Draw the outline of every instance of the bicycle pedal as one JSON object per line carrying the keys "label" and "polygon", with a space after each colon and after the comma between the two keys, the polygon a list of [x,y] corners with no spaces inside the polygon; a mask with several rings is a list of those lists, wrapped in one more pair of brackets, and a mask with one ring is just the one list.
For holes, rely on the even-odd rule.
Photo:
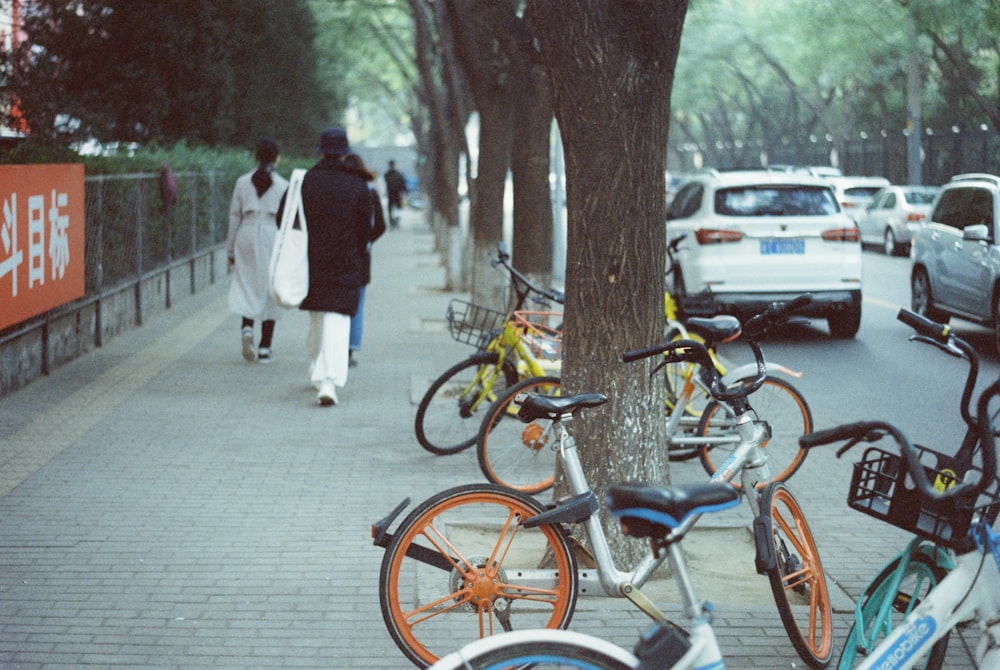
{"label": "bicycle pedal", "polygon": [[634,649],[634,654],[641,662],[639,668],[666,668],[674,666],[690,647],[689,637],[684,631],[669,621],[658,622],[644,632]]}

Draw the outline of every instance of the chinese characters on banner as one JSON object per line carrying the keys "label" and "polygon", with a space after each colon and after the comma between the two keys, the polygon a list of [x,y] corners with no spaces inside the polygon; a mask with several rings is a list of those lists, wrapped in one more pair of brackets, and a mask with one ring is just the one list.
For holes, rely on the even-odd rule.
{"label": "chinese characters on banner", "polygon": [[60,165],[0,165],[0,330],[84,296],[85,204],[84,167],[81,163]]}

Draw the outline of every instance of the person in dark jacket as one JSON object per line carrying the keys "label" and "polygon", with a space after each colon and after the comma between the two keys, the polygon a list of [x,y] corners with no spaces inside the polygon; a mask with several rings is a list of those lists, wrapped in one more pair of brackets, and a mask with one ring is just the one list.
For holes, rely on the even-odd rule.
{"label": "person in dark jacket", "polygon": [[367,243],[362,250],[363,256],[363,283],[357,310],[351,321],[349,344],[349,366],[354,368],[357,364],[357,355],[361,348],[363,332],[363,316],[366,290],[366,286],[370,283],[371,251],[372,244],[386,232],[386,224],[379,195],[371,185],[377,175],[368,168],[361,157],[356,154],[351,154],[345,157],[344,161],[348,166],[356,169],[358,174],[369,183],[369,192],[372,199],[372,216],[370,236]]}
{"label": "person in dark jacket", "polygon": [[[302,203],[308,234],[309,291],[299,308],[310,313],[310,326],[306,347],[311,362],[310,380],[318,392],[317,401],[322,406],[332,406],[338,402],[336,387],[346,386],[349,364],[349,338],[351,317],[357,312],[361,291],[366,281],[364,252],[370,239],[372,224],[372,201],[366,181],[346,159],[351,153],[345,130],[330,127],[322,133],[319,146],[323,158],[305,174],[302,185]],[[281,220],[280,210],[276,220]]]}

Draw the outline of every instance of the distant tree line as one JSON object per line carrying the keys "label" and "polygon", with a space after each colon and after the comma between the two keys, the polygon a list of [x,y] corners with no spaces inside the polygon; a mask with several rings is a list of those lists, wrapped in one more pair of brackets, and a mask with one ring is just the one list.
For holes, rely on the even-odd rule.
{"label": "distant tree line", "polygon": [[23,29],[26,37],[14,52],[0,54],[0,89],[23,117],[33,139],[63,144],[71,140],[94,139],[103,142],[184,142],[214,146],[249,146],[264,134],[280,138],[287,146],[305,148],[315,142],[316,133],[328,120],[339,117],[345,103],[335,91],[324,90],[317,73],[317,57],[314,50],[315,20],[306,0],[65,0],[32,0],[23,7]]}

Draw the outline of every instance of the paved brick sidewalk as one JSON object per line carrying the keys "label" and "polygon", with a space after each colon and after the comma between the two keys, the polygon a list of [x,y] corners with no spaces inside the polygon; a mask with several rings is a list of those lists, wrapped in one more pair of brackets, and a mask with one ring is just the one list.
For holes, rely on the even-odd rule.
{"label": "paved brick sidewalk", "polygon": [[[470,350],[448,338],[442,317],[450,295],[442,291],[443,271],[419,215],[409,212],[402,228],[388,232],[374,247],[373,281],[367,297],[365,345],[337,407],[319,409],[307,380],[304,347],[306,316],[292,311],[277,323],[272,365],[247,364],[240,355],[239,317],[226,312],[227,281],[185,300],[148,323],[3,400],[0,413],[0,668],[270,668],[409,668],[387,634],[377,602],[381,551],[370,544],[369,525],[407,495],[417,501],[454,484],[483,481],[473,452],[434,458],[417,446],[412,427],[415,403],[431,379]],[[748,555],[748,570],[735,581],[765,590],[761,603],[737,604],[716,597],[718,632],[730,667],[801,667],[767,595],[766,578],[753,575]],[[825,540],[822,546],[836,593],[870,575],[882,556],[861,555],[838,540],[864,526],[842,506],[844,486],[811,496],[807,509]],[[619,600],[582,599],[572,627],[631,645],[647,621]],[[801,476],[819,481],[843,465],[821,456],[809,461]],[[695,464],[676,468],[675,478],[704,477]],[[842,639],[846,618],[838,614],[838,636]]]}

